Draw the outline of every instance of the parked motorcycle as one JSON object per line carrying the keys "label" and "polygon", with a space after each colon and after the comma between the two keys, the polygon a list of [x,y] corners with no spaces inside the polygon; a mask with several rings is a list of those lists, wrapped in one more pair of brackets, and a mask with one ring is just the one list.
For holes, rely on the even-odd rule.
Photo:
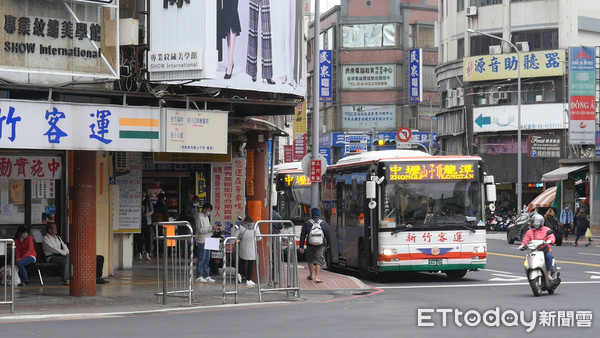
{"label": "parked motorcycle", "polygon": [[219,221],[215,223],[218,227],[213,233],[212,238],[219,238],[220,242],[218,251],[211,251],[211,256],[209,262],[210,274],[219,274],[219,269],[223,267],[224,253],[224,249],[223,247],[225,238],[231,236],[231,222],[225,222],[225,228],[221,230],[221,225]]}
{"label": "parked motorcycle", "polygon": [[541,296],[542,291],[546,291],[550,294],[553,294],[561,281],[560,275],[554,259],[552,263],[554,274],[553,272],[552,279],[548,278],[545,259],[544,249],[549,243],[542,240],[533,240],[519,247],[520,250],[531,250],[525,257],[524,266],[528,281],[535,296]]}
{"label": "parked motorcycle", "polygon": [[493,214],[493,215],[488,224],[487,228],[489,231],[493,231],[498,230],[503,222],[503,218],[496,214]]}

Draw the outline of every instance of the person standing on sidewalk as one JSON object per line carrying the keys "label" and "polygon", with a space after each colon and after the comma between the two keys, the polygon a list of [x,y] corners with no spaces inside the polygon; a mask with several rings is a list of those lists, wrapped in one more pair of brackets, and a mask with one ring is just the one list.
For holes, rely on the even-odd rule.
{"label": "person standing on sidewalk", "polygon": [[570,208],[569,204],[566,204],[560,215],[560,223],[563,227],[564,239],[568,239],[569,232],[571,231],[574,219],[573,214],[573,213],[570,209]]}
{"label": "person standing on sidewalk", "polygon": [[205,250],[205,244],[206,238],[210,237],[213,230],[217,228],[216,226],[211,226],[210,219],[209,217],[213,208],[210,203],[206,203],[202,206],[202,210],[197,215],[195,222],[197,229],[196,239],[198,244],[197,245],[198,257],[196,271],[196,282],[213,283],[216,281],[210,277],[210,271],[209,264],[211,252],[210,250]]}
{"label": "person standing on sidewalk", "polygon": [[325,249],[330,247],[330,235],[327,223],[323,220],[320,219],[321,213],[318,208],[313,208],[311,211],[311,218],[303,224],[300,239],[300,253],[304,254],[304,243],[307,242],[306,259],[309,269],[308,281],[314,279],[315,283],[320,283],[324,282],[319,277],[321,268],[325,263]]}
{"label": "person standing on sidewalk", "polygon": [[150,260],[149,252],[151,252],[152,238],[152,220],[153,208],[147,193],[144,193],[144,199],[142,202],[141,229],[141,234],[134,234],[134,241],[136,252],[139,260],[143,260],[144,251],[146,260]]}
{"label": "person standing on sidewalk", "polygon": [[245,282],[247,286],[253,287],[255,284],[252,280],[252,276],[256,259],[256,242],[262,239],[260,230],[253,222],[252,217],[246,216],[243,220],[236,236],[240,242],[239,248],[240,268],[241,279],[238,275],[238,282]]}
{"label": "person standing on sidewalk", "polygon": [[29,285],[29,280],[27,271],[25,267],[36,262],[36,254],[33,241],[33,237],[29,236],[29,232],[25,226],[19,226],[15,235],[15,252],[16,264],[21,282],[18,286],[25,286]]}
{"label": "person standing on sidewalk", "polygon": [[[590,227],[589,221],[585,212],[583,209],[580,209],[576,217],[575,224],[576,222],[576,236],[574,246],[578,246],[578,243],[579,239],[583,238],[587,229]],[[589,245],[589,243],[585,245]]]}

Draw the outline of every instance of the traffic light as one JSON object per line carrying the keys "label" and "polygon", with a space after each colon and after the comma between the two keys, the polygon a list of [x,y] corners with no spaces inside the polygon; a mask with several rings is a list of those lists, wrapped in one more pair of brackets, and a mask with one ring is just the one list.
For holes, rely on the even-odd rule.
{"label": "traffic light", "polygon": [[376,139],[372,141],[372,145],[375,146],[383,146],[385,145],[385,141],[382,139]]}
{"label": "traffic light", "polygon": [[388,146],[395,146],[396,144],[396,140],[394,139],[389,139],[385,141],[385,145]]}

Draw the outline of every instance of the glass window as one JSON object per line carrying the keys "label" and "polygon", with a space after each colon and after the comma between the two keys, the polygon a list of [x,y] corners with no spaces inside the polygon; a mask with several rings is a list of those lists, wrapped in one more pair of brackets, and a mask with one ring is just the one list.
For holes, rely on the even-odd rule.
{"label": "glass window", "polygon": [[361,48],[372,47],[395,46],[395,24],[361,24],[359,25],[346,25],[342,27],[342,35],[343,33],[342,42],[344,48]]}
{"label": "glass window", "polygon": [[434,26],[424,25],[418,25],[418,43],[417,48],[434,48]]}
{"label": "glass window", "polygon": [[464,38],[459,38],[461,39],[457,39],[457,59],[460,60],[460,59],[464,58]]}
{"label": "glass window", "polygon": [[464,9],[464,0],[457,0],[457,12],[463,11]]}

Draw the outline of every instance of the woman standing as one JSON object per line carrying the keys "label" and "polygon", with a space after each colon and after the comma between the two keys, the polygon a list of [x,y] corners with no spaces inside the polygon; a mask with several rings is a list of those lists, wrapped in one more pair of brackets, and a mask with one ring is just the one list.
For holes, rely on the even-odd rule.
{"label": "woman standing", "polygon": [[234,55],[236,38],[240,35],[241,28],[238,10],[238,0],[218,0],[217,7],[217,37],[220,42],[224,37],[227,41],[227,53],[228,59],[226,71],[223,79],[229,79],[231,78],[234,66]]}
{"label": "woman standing", "polygon": [[22,283],[17,286],[29,285],[29,280],[28,275],[25,267],[36,262],[36,254],[34,246],[33,237],[29,236],[29,232],[25,226],[19,226],[16,233],[15,237],[16,251],[15,249],[16,263],[17,267],[19,271],[19,275]]}
{"label": "woman standing", "polygon": [[145,259],[150,260],[149,252],[151,252],[152,236],[152,221],[153,207],[150,201],[149,196],[146,192],[144,195],[144,200],[142,201],[141,230],[141,234],[135,234],[134,237],[137,255],[139,260],[143,260],[143,254],[145,251]]}
{"label": "woman standing", "polygon": [[584,210],[580,208],[580,210],[577,214],[575,221],[576,227],[576,236],[574,246],[578,246],[578,242],[580,238],[584,237],[586,230],[590,227],[588,218]]}
{"label": "woman standing", "polygon": [[252,280],[252,275],[256,258],[256,241],[261,240],[261,234],[259,229],[253,222],[251,217],[248,216],[244,218],[236,236],[240,242],[239,247],[240,269],[239,269],[241,276],[239,282],[243,282],[245,280],[247,286],[254,286],[255,284]]}

